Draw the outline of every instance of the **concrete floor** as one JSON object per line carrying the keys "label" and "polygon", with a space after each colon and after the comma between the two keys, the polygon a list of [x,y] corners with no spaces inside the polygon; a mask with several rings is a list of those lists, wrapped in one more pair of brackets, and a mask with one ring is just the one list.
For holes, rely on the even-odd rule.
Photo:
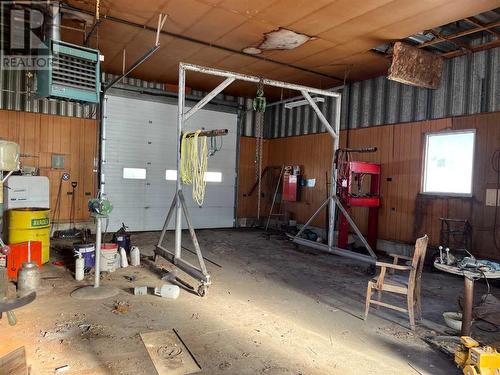
{"label": "concrete floor", "polygon": [[[442,333],[442,311],[457,311],[456,297],[462,290],[462,279],[442,273],[425,273],[423,279],[424,321],[414,333],[409,330],[406,318],[397,312],[372,309],[367,321],[362,321],[366,284],[370,277],[365,265],[332,255],[306,252],[279,237],[268,238],[263,232],[252,230],[204,230],[197,233],[205,256],[223,267],[207,264],[214,280],[207,297],[202,298],[183,290],[177,300],[167,300],[153,295],[135,296],[129,290],[134,286],[156,286],[161,284],[158,275],[145,260],[141,266],[121,269],[104,277],[101,284],[115,286],[121,290],[118,296],[95,302],[76,300],[69,296],[72,290],[91,281],[76,282],[67,269],[50,264],[43,267],[41,289],[35,302],[17,311],[18,324],[10,328],[5,319],[0,322],[0,356],[24,344],[33,375],[53,374],[55,368],[68,364],[70,368],[65,374],[156,374],[140,337],[139,333],[175,329],[202,367],[203,374],[459,374],[451,358],[427,345],[421,338]],[[140,233],[131,238],[144,255],[151,255],[159,233]],[[121,313],[114,309],[116,302],[125,307]],[[125,277],[135,275],[138,279],[131,283]],[[476,289],[478,296],[485,290],[479,284]],[[193,255],[186,252],[186,258],[194,261]],[[499,295],[499,289],[494,287],[493,294]],[[186,238],[185,246],[192,248]],[[179,274],[188,282],[189,277]]]}

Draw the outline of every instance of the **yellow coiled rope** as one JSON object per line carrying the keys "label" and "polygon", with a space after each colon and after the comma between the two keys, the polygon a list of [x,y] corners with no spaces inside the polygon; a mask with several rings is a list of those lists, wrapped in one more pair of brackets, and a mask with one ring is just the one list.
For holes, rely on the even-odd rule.
{"label": "yellow coiled rope", "polygon": [[192,185],[192,197],[200,206],[203,204],[206,186],[205,175],[207,170],[208,158],[208,150],[206,137],[199,138],[199,135],[202,130],[198,130],[192,134],[187,132],[183,134],[181,142],[181,159],[180,172],[182,184]]}

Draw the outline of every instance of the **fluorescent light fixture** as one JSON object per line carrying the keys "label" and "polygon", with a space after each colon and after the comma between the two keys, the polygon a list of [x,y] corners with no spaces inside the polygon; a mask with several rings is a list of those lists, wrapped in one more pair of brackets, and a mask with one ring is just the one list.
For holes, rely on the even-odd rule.
{"label": "fluorescent light fixture", "polygon": [[177,179],[177,170],[166,170],[165,177],[166,180],[169,181],[176,181]]}
{"label": "fluorescent light fixture", "polygon": [[[284,107],[287,109],[290,109],[306,105],[309,105],[309,102],[305,99],[301,99],[303,100],[294,101],[285,103]],[[325,101],[325,98],[321,97],[313,97],[312,100],[317,103],[321,103]]]}
{"label": "fluorescent light fixture", "polygon": [[123,168],[123,175],[122,175],[124,179],[146,179],[146,169],[142,168]]}

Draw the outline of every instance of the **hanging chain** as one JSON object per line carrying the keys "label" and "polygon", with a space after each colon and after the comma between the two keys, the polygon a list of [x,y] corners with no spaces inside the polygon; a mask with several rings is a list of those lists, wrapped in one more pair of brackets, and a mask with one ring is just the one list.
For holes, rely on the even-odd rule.
{"label": "hanging chain", "polygon": [[262,178],[263,151],[263,136],[264,112],[257,112],[256,115],[256,175],[258,183],[258,187],[257,210],[257,219],[260,219],[261,206]]}
{"label": "hanging chain", "polygon": [[266,99],[264,95],[264,87],[262,79],[258,85],[257,94],[253,102],[253,108],[256,113],[256,117],[255,118],[256,122],[255,127],[256,125],[256,154],[255,158],[256,168],[256,176],[258,184],[257,211],[257,219],[260,220],[261,205],[262,179],[263,148],[264,126],[264,114],[266,107]]}

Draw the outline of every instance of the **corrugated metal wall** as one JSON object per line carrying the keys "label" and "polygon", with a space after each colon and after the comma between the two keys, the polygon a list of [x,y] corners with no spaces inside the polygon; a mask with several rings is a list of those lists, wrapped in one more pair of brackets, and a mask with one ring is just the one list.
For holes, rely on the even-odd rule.
{"label": "corrugated metal wall", "polygon": [[35,81],[31,72],[16,70],[4,70],[0,72],[0,109],[22,111],[65,116],[84,118],[95,118],[96,113],[96,109],[95,105],[87,104],[83,104],[67,101],[40,99],[36,98],[35,85]]}
{"label": "corrugated metal wall", "polygon": [[[68,101],[41,99],[36,98],[36,83],[31,72],[17,70],[7,70],[0,72],[0,109],[31,112],[65,116],[83,118],[96,118],[96,106],[92,104],[84,104]],[[116,84],[116,88],[128,88],[158,94],[164,94],[168,91],[165,83],[146,81],[139,79],[126,77],[120,82]],[[213,100],[231,105],[245,108],[247,100],[244,98],[220,94]],[[243,124],[247,120],[253,123],[253,113],[248,111],[242,111],[242,116]],[[196,90],[192,90],[189,98],[201,98],[205,96],[205,92]],[[110,82],[117,75],[102,73],[102,82]],[[251,125],[249,129],[255,128]],[[175,97],[175,92],[171,94]],[[246,125],[241,127],[245,129]]]}
{"label": "corrugated metal wall", "polygon": [[[265,122],[264,129],[265,137],[270,138],[276,138],[292,136],[325,132],[325,128],[312,108],[308,104],[290,109],[286,109],[283,103],[279,105],[271,106],[265,111]],[[336,98],[325,98],[325,102],[317,104],[320,109],[332,126],[334,126],[336,115]]]}
{"label": "corrugated metal wall", "polygon": [[441,118],[488,112],[500,111],[500,48],[496,48],[447,60],[444,67],[443,78],[440,88],[436,90],[419,88],[390,81],[384,77],[380,77],[350,84],[344,89],[343,98],[348,104],[348,111],[343,113],[342,120],[342,128],[356,128]]}
{"label": "corrugated metal wall", "polygon": [[[489,112],[500,111],[500,47],[447,60],[444,69],[441,87],[436,90],[419,88],[390,81],[384,76],[349,84],[342,91],[342,104],[341,129],[349,129],[389,124],[401,123]],[[268,107],[265,116],[265,133],[268,138],[274,138],[322,132],[326,131],[308,105],[286,110],[283,104]],[[330,98],[319,106],[330,121],[334,121],[334,99]],[[255,135],[250,127],[251,123],[247,122],[244,135]]]}
{"label": "corrugated metal wall", "polygon": [[[442,86],[436,90],[418,88],[388,80],[384,76],[347,85],[342,91],[342,104],[341,129],[347,129],[425,120],[488,112],[500,111],[500,47],[447,60],[444,68]],[[16,110],[85,118],[95,118],[97,108],[93,105],[54,100],[37,99],[33,89],[34,81],[26,71],[2,71],[0,75],[0,109]],[[269,106],[265,114],[264,130],[266,139],[325,132],[324,127],[308,105],[286,110],[283,104]],[[219,101],[240,106],[240,131],[242,136],[255,136],[255,114],[251,108],[251,99],[220,94],[215,98]],[[142,88],[146,91],[166,92],[165,84],[145,81],[126,77],[119,86]],[[330,98],[318,105],[329,121],[333,123],[335,119],[335,98]],[[194,98],[203,97],[206,92],[193,90],[190,96]],[[103,81],[108,81],[114,76],[103,73]]]}

